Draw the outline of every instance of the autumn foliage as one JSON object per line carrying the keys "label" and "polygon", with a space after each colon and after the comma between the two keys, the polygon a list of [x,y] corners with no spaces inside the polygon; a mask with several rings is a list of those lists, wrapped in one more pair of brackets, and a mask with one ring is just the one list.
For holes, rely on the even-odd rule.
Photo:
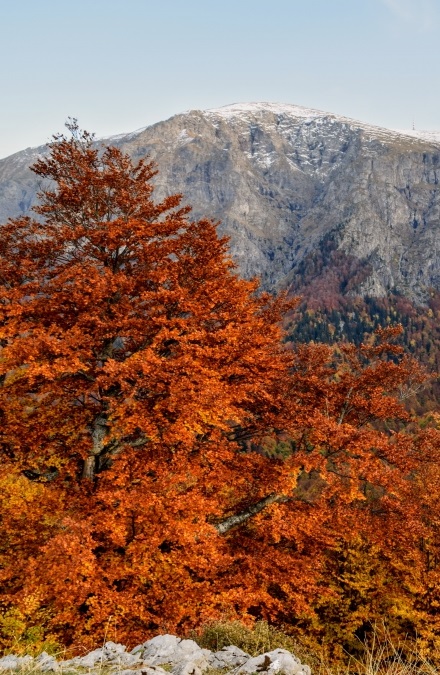
{"label": "autumn foliage", "polygon": [[388,614],[394,631],[413,630],[425,635],[427,649],[437,643],[440,630],[434,609],[439,601],[437,561],[439,505],[439,434],[433,417],[422,431],[401,402],[423,379],[423,373],[391,343],[399,329],[380,331],[361,347],[311,345],[288,349],[282,344],[281,320],[294,303],[257,292],[257,282],[240,280],[227,254],[227,240],[218,238],[215,224],[208,220],[192,221],[178,194],[156,203],[153,199],[154,164],[133,161],[114,147],[99,148],[90,135],[70,124],[71,137],[59,136],[32,169],[46,182],[35,217],[12,220],[0,228],[0,383],[1,513],[0,574],[2,615],[43,624],[47,633],[67,644],[92,644],[100,640],[110,616],[117,625],[119,639],[132,642],[161,631],[184,632],[217,618],[264,619],[346,646],[378,616]]}

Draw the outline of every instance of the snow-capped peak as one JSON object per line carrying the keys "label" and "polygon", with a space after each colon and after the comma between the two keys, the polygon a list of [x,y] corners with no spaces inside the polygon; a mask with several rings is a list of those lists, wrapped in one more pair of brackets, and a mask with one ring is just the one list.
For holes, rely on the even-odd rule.
{"label": "snow-capped peak", "polygon": [[247,119],[263,113],[270,113],[306,120],[315,120],[326,119],[346,125],[352,129],[361,129],[367,132],[370,137],[383,140],[392,138],[397,139],[403,135],[435,144],[440,143],[440,131],[414,131],[391,129],[367,123],[340,115],[316,109],[312,109],[298,105],[269,102],[251,102],[247,103],[235,103],[216,108],[203,111],[203,115],[217,119],[231,120],[237,118]]}
{"label": "snow-capped peak", "polygon": [[219,108],[209,109],[203,112],[210,114],[227,118],[234,117],[238,115],[254,114],[260,112],[271,112],[275,114],[287,114],[296,117],[308,118],[313,117],[318,117],[329,114],[322,111],[292,104],[286,104],[271,102],[251,102],[247,103],[236,103],[223,106]]}

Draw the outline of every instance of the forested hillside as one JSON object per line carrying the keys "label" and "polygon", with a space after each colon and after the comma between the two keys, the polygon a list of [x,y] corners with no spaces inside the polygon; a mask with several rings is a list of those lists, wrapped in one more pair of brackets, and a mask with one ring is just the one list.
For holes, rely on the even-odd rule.
{"label": "forested hillside", "polygon": [[411,403],[419,413],[438,410],[440,399],[439,375],[440,369],[440,292],[434,288],[426,289],[425,303],[418,303],[402,294],[390,291],[387,295],[377,297],[368,295],[360,296],[355,289],[368,277],[371,267],[338,251],[333,242],[328,242],[325,248],[311,253],[299,268],[289,287],[290,294],[300,298],[300,306],[286,321],[287,341],[307,343],[311,341],[328,344],[348,341],[358,345],[367,340],[374,330],[398,324],[402,326],[402,332],[398,340],[406,352],[424,364],[431,379],[417,393]]}

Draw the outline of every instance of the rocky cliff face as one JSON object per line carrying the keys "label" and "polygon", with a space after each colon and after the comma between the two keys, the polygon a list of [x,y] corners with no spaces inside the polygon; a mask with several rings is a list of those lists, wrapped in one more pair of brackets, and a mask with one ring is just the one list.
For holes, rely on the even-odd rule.
{"label": "rocky cliff face", "polygon": [[[358,261],[363,271],[356,282],[347,285],[349,292],[379,296],[394,290],[422,303],[430,286],[440,290],[439,236],[440,232],[440,135],[397,132],[367,125],[335,115],[296,106],[260,103],[228,106],[215,110],[188,112],[133,133],[109,139],[137,159],[148,155],[158,163],[157,198],[176,192],[183,193],[185,201],[193,206],[194,217],[208,216],[222,221],[220,232],[230,235],[232,255],[244,276],[259,275],[267,289],[287,286],[296,280],[309,257],[319,251],[323,257],[330,248],[350,260]],[[0,220],[27,212],[35,200],[37,182],[27,168],[43,148],[21,152],[0,161]]]}

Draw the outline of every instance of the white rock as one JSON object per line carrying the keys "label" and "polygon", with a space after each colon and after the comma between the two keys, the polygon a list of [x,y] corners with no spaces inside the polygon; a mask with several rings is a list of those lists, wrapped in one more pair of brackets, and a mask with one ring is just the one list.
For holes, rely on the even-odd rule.
{"label": "white rock", "polygon": [[136,646],[131,650],[130,654],[135,655],[136,655],[143,651],[144,647],[144,644],[141,644]]}
{"label": "white rock", "polygon": [[139,658],[126,653],[126,648],[124,645],[110,641],[107,641],[102,648],[96,649],[82,657],[76,657],[70,660],[61,662],[59,665],[64,668],[71,667],[93,668],[98,665],[105,664],[111,664],[115,663],[124,666],[130,666],[139,662]]}
{"label": "white rock", "polygon": [[31,664],[33,662],[33,658],[29,656],[20,657],[15,655],[8,655],[0,658],[0,670],[18,670],[24,666]]}
{"label": "white rock", "polygon": [[39,671],[46,672],[55,671],[59,670],[59,664],[55,657],[49,655],[44,651],[35,659],[35,663]]}
{"label": "white rock", "polygon": [[309,667],[301,663],[299,659],[286,650],[282,649],[277,649],[270,652],[267,652],[256,657],[251,658],[237,670],[237,675],[243,675],[263,672],[272,675],[276,673],[281,673],[284,675],[312,675]]}
{"label": "white rock", "polygon": [[174,667],[172,671],[173,675],[200,675],[209,667],[209,663],[206,660],[202,662],[195,661],[191,659],[178,664]]}
{"label": "white rock", "polygon": [[13,655],[8,655],[1,658],[0,659],[0,669],[3,670],[15,670],[19,668],[17,661],[18,657],[17,657]]}
{"label": "white rock", "polygon": [[206,668],[209,664],[208,660],[211,656],[211,652],[200,648],[194,640],[183,640],[171,635],[157,636],[140,646],[134,648],[131,653],[134,656],[139,656],[148,666],[166,664],[170,664],[176,668],[191,662],[196,666]]}
{"label": "white rock", "polygon": [[68,661],[63,662],[63,666],[71,666],[75,667],[92,668],[96,665],[104,663],[104,648],[100,648],[96,649],[82,657],[76,657]]}
{"label": "white rock", "polygon": [[126,648],[124,645],[110,641],[109,641],[104,644],[103,650],[104,656],[108,661],[126,652]]}
{"label": "white rock", "polygon": [[118,667],[126,667],[128,668],[135,665],[142,663],[140,656],[125,652],[125,653],[118,654],[110,659],[108,663],[114,664]]}
{"label": "white rock", "polygon": [[131,669],[127,669],[120,671],[118,669],[118,675],[170,675],[166,671],[158,666],[144,666],[140,669],[135,670]]}
{"label": "white rock", "polygon": [[[178,660],[172,671],[173,675],[202,675],[203,672],[209,668],[211,664],[212,652],[206,649],[202,649],[196,645],[197,649],[188,644],[183,646],[181,653],[183,654]],[[181,641],[188,643],[193,641],[186,640],[188,641]]]}
{"label": "white rock", "polygon": [[[310,668],[287,650],[277,649],[253,658],[233,644],[213,654],[210,650],[200,648],[194,640],[183,640],[171,635],[160,635],[134,648],[129,654],[124,645],[108,641],[102,648],[94,650],[84,656],[58,662],[55,658],[44,652],[35,659],[29,656],[23,657],[9,655],[0,659],[0,671],[17,671],[30,664],[34,664],[35,669],[44,672],[57,672],[79,667],[87,669],[97,674],[102,665],[108,666],[114,675],[170,675],[165,669],[161,668],[159,664],[168,664],[172,666],[172,675],[201,675],[210,667],[226,669],[237,675],[251,675],[255,673],[261,673],[265,675],[311,675]],[[137,666],[134,670],[131,666]]]}
{"label": "white rock", "polygon": [[176,651],[179,643],[181,640],[175,636],[166,634],[167,635],[162,635],[156,636],[142,645],[134,649],[131,653],[139,656],[150,665],[157,665],[165,663],[172,663]]}
{"label": "white rock", "polygon": [[235,668],[244,664],[247,660],[251,658],[248,654],[236,646],[231,645],[223,648],[211,655],[210,664],[212,668]]}
{"label": "white rock", "polygon": [[176,651],[176,655],[180,658],[191,658],[194,656],[198,656],[204,653],[200,646],[194,641],[189,639],[180,640]]}

